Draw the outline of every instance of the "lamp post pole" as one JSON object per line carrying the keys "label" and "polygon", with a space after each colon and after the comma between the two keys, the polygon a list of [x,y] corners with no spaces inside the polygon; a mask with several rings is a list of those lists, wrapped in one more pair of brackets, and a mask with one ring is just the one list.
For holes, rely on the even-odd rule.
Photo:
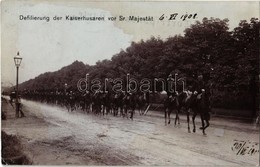
{"label": "lamp post pole", "polygon": [[22,58],[19,54],[19,51],[16,56],[15,55],[14,60],[17,72],[16,70],[16,116],[18,119],[19,115],[19,111],[18,92],[19,92],[18,85],[19,70],[20,63],[21,65]]}
{"label": "lamp post pole", "polygon": [[19,117],[19,113],[18,100],[18,78],[19,72],[19,68],[17,65],[16,70],[17,68],[16,77],[16,117],[18,118]]}

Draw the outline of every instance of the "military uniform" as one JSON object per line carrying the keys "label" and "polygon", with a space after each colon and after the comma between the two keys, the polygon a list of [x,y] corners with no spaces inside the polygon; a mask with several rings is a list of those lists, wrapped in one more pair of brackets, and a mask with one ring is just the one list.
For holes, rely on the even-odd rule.
{"label": "military uniform", "polygon": [[[200,101],[200,100],[204,100],[200,102],[202,102],[202,110],[204,110],[204,115],[205,113],[204,118],[205,120],[209,120],[210,118],[209,112],[211,111],[210,100],[210,89],[208,85],[209,84],[206,84],[203,80],[200,80],[196,81],[193,85],[192,89],[193,91],[194,96],[195,94],[196,99]],[[205,97],[202,97],[203,96]]]}

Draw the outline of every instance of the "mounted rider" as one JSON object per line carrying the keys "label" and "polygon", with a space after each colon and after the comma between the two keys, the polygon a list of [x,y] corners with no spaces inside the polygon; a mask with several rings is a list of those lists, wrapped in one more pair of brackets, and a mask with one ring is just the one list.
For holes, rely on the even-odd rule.
{"label": "mounted rider", "polygon": [[[194,96],[195,96],[197,101],[201,101],[202,102],[204,107],[203,106],[203,111],[204,109],[206,114],[204,118],[209,120],[209,114],[211,106],[210,105],[210,89],[209,84],[205,79],[204,75],[203,74],[199,74],[197,78],[197,81],[195,81],[192,87],[192,91]],[[202,101],[200,100],[204,100]]]}
{"label": "mounted rider", "polygon": [[203,80],[203,75],[201,74],[199,75],[198,76],[197,81],[195,81],[192,87],[192,91],[195,96],[196,94],[197,99],[201,99],[202,97],[202,93],[205,92],[206,87],[205,86],[205,82]]}

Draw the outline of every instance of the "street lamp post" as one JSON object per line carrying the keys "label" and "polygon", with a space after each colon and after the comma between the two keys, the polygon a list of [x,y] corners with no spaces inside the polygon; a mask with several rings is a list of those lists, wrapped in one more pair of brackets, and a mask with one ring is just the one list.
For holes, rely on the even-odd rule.
{"label": "street lamp post", "polygon": [[16,115],[17,119],[19,116],[19,112],[18,99],[18,83],[19,69],[20,63],[21,65],[22,58],[19,54],[19,52],[17,52],[17,54],[14,58],[15,65],[17,70],[16,79]]}

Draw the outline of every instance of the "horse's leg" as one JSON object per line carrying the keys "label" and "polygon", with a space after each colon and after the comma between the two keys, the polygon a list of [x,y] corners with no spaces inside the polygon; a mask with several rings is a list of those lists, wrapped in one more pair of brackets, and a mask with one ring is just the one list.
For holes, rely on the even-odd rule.
{"label": "horse's leg", "polygon": [[102,114],[104,114],[103,108],[101,104],[99,107],[100,116],[102,116]]}
{"label": "horse's leg", "polygon": [[180,124],[180,120],[179,115],[180,109],[181,108],[177,107],[176,112],[175,125],[175,127],[178,120],[178,126]]}
{"label": "horse's leg", "polygon": [[73,111],[73,104],[72,103],[70,104],[71,112]]}
{"label": "horse's leg", "polygon": [[93,104],[91,103],[89,103],[89,109],[88,113],[93,113]]}
{"label": "horse's leg", "polygon": [[202,127],[203,135],[206,135],[205,131],[204,118],[203,113],[200,114],[201,116]]}
{"label": "horse's leg", "polygon": [[84,101],[84,112],[87,112],[87,105]]}
{"label": "horse's leg", "polygon": [[124,119],[124,106],[120,106],[120,117],[123,117]]}
{"label": "horse's leg", "polygon": [[120,118],[123,114],[122,111],[122,108],[120,107],[118,107],[118,111],[120,115],[119,114]]}
{"label": "horse's leg", "polygon": [[167,109],[165,109],[165,127],[167,124]]}
{"label": "horse's leg", "polygon": [[80,105],[80,111],[81,109],[84,113],[85,110],[84,109],[83,103],[81,101],[80,103],[79,107]]}
{"label": "horse's leg", "polygon": [[130,118],[133,120],[134,109],[131,109],[131,114]]}
{"label": "horse's leg", "polygon": [[126,106],[125,113],[125,114],[128,120],[128,106]]}
{"label": "horse's leg", "polygon": [[94,111],[95,115],[98,115],[99,110],[98,112],[98,106],[99,105],[95,104]]}
{"label": "horse's leg", "polygon": [[191,133],[190,128],[190,123],[189,125],[190,121],[189,115],[190,113],[190,109],[188,109],[187,112],[187,117],[188,129],[188,133]]}
{"label": "horse's leg", "polygon": [[127,114],[126,109],[127,111],[126,106],[123,106],[122,110],[123,108],[122,113],[123,111],[123,118],[127,116],[126,114],[126,112]]}
{"label": "horse's leg", "polygon": [[177,116],[178,120],[178,125],[180,125],[180,121],[179,114],[180,110],[176,111],[178,112]]}
{"label": "horse's leg", "polygon": [[96,104],[93,104],[93,106],[92,110],[93,114],[97,115],[97,108]]}
{"label": "horse's leg", "polygon": [[69,103],[70,112],[72,112],[72,105],[73,104]]}
{"label": "horse's leg", "polygon": [[84,101],[83,100],[82,108],[83,112],[86,112],[86,105]]}
{"label": "horse's leg", "polygon": [[127,108],[125,104],[123,107],[123,117],[127,117]]}
{"label": "horse's leg", "polygon": [[140,110],[138,105],[136,108],[139,113],[139,115],[141,115]]}
{"label": "horse's leg", "polygon": [[118,108],[118,111],[120,115],[118,116],[122,117],[123,115],[122,107],[120,105]]}
{"label": "horse's leg", "polygon": [[105,113],[107,116],[109,112],[108,107],[109,106],[105,105]]}
{"label": "horse's leg", "polygon": [[194,113],[192,117],[193,125],[193,131],[195,134],[196,131],[195,120],[197,113],[195,110]]}
{"label": "horse's leg", "polygon": [[113,116],[114,112],[114,109],[111,103],[110,108],[110,112]]}
{"label": "horse's leg", "polygon": [[178,119],[178,108],[176,111],[175,124],[174,122],[175,125],[175,127]]}
{"label": "horse's leg", "polygon": [[114,116],[117,116],[118,114],[118,108],[116,106],[114,109]]}
{"label": "horse's leg", "polygon": [[209,125],[209,120],[205,120],[206,124],[206,127],[205,125],[204,130],[208,127],[209,127],[210,123]]}
{"label": "horse's leg", "polygon": [[99,105],[95,104],[94,111],[95,115],[98,115],[98,106]]}
{"label": "horse's leg", "polygon": [[126,110],[125,106],[122,106],[122,117],[124,118],[126,116],[125,113],[126,111],[124,110]]}
{"label": "horse's leg", "polygon": [[69,102],[66,106],[68,110],[69,113],[70,110],[70,106]]}
{"label": "horse's leg", "polygon": [[172,110],[168,110],[168,117],[169,119],[168,123],[169,125],[171,121],[170,117],[170,113],[171,115]]}
{"label": "horse's leg", "polygon": [[97,112],[99,116],[102,114],[101,107],[101,105],[97,105]]}
{"label": "horse's leg", "polygon": [[106,110],[106,114],[107,116],[110,112],[110,107],[111,106],[107,105]]}
{"label": "horse's leg", "polygon": [[87,113],[91,112],[91,104],[87,104],[87,111],[86,109]]}

